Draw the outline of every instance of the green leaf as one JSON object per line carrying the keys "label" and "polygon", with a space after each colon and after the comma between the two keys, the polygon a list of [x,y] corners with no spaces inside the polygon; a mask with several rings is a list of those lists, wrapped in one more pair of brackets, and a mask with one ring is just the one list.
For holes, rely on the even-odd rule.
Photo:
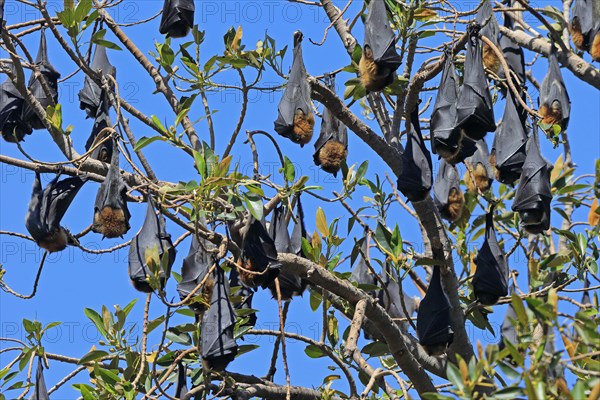
{"label": "green leaf", "polygon": [[237,351],[236,358],[243,354],[247,353],[256,349],[260,347],[259,345],[253,344],[245,344],[239,346]]}
{"label": "green leaf", "polygon": [[168,135],[168,131],[160,121],[156,115],[151,115],[151,118],[154,124],[164,135]]}
{"label": "green leaf", "polygon": [[293,164],[290,159],[286,156],[284,156],[284,175],[285,179],[289,182],[293,182],[295,178],[295,168]]}
{"label": "green leaf", "polygon": [[263,217],[263,203],[261,197],[253,193],[244,193],[244,200],[249,210],[252,215],[256,220],[261,221]]}
{"label": "green leaf", "polygon": [[107,332],[104,326],[102,318],[95,310],[89,308],[85,308],[84,310],[84,314],[92,321],[100,333],[105,337],[107,337]]}
{"label": "green leaf", "polygon": [[390,353],[388,346],[385,343],[376,341],[369,344],[362,348],[361,352],[368,355],[372,357],[378,357],[386,355]]}
{"label": "green leaf", "polygon": [[82,357],[80,359],[78,362],[78,365],[83,365],[85,364],[101,358],[109,355],[109,353],[105,351],[101,350],[92,350]]}
{"label": "green leaf", "polygon": [[192,345],[192,342],[191,337],[188,333],[179,331],[180,330],[174,327],[172,327],[167,330],[166,337],[167,340],[170,340],[176,343],[188,346]]}
{"label": "green leaf", "polygon": [[319,232],[325,237],[329,237],[330,235],[329,227],[328,227],[325,214],[321,207],[318,207],[316,214],[316,226]]}
{"label": "green leaf", "polygon": [[464,387],[464,385],[461,374],[459,370],[452,362],[448,362],[447,364],[446,371],[448,379],[451,382],[459,389],[462,391]]}
{"label": "green leaf", "polygon": [[137,142],[134,148],[134,151],[139,151],[153,142],[157,141],[161,141],[165,142],[166,140],[167,139],[161,136],[154,136],[150,137],[142,136]]}
{"label": "green leaf", "polygon": [[326,355],[321,348],[315,345],[309,344],[304,350],[304,351],[308,357],[313,358],[320,358],[326,356]]}

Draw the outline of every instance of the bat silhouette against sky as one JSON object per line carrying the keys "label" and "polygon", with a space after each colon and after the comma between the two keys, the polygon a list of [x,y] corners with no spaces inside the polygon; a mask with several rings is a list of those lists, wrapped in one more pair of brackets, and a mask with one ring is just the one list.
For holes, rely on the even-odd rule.
{"label": "bat silhouette against sky", "polygon": [[578,49],[584,51],[588,51],[591,55],[594,61],[600,61],[600,4],[594,0],[575,0],[572,15],[570,26],[571,37],[573,42]]}
{"label": "bat silhouette against sky", "polygon": [[212,274],[209,277],[209,272],[214,262],[213,255],[208,251],[214,248],[214,245],[201,238],[199,239],[194,233],[188,256],[184,259],[181,274],[181,281],[177,284],[177,289],[181,300],[185,299],[200,283],[204,281],[203,287],[195,293],[194,297],[201,297],[198,301],[187,303],[190,308],[197,314],[201,314],[207,309],[210,304],[215,284]]}
{"label": "bat silhouette against sky", "polygon": [[[39,78],[37,78],[33,72],[29,81],[28,86],[29,91],[33,94],[40,103],[44,111],[50,105],[56,104],[58,97],[58,80],[61,75],[50,63],[48,57],[45,30],[41,29],[40,42],[38,51],[35,62],[41,74],[45,79],[48,84],[52,97],[48,99]],[[22,119],[34,129],[45,129],[44,124],[36,114],[32,107],[26,101],[23,108],[23,115]]]}
{"label": "bat silhouette against sky", "polygon": [[[146,293],[150,293],[155,289],[162,290],[167,280],[170,275],[171,267],[175,260],[176,251],[172,244],[171,237],[166,231],[166,223],[162,214],[156,214],[152,198],[148,196],[148,203],[146,215],[144,223],[140,231],[132,240],[130,246],[128,262],[129,275],[133,285],[139,291]],[[159,282],[159,287],[152,288],[149,278],[154,274],[153,268],[158,269],[157,273]]]}
{"label": "bat silhouette against sky", "polygon": [[468,28],[468,40],[466,44],[467,51],[464,66],[464,71],[463,84],[460,90],[457,101],[457,124],[462,130],[465,135],[474,140],[478,140],[483,138],[487,132],[492,132],[496,130],[492,101],[486,78],[482,60],[482,48],[481,41],[477,35],[477,25],[470,25]]}
{"label": "bat silhouette against sky", "polygon": [[404,152],[401,155],[402,170],[398,178],[397,185],[402,194],[407,197],[409,201],[422,201],[427,197],[433,183],[432,164],[431,155],[425,145],[420,128],[418,110],[417,105],[411,114],[411,128],[407,134],[407,140]]}
{"label": "bat silhouette against sky", "polygon": [[234,336],[234,327],[236,320],[236,316],[229,299],[229,284],[225,277],[223,269],[218,266],[214,272],[215,286],[212,295],[210,306],[204,315],[202,321],[201,335],[202,355],[204,365],[210,370],[223,371],[227,366],[235,357],[238,348]]}
{"label": "bat silhouette against sky", "polygon": [[303,146],[309,142],[313,136],[314,124],[314,115],[312,109],[312,104],[310,95],[311,91],[310,87],[307,81],[307,72],[304,65],[301,43],[304,35],[299,31],[294,32],[294,40],[293,61],[287,84],[278,106],[278,117],[274,123],[276,132],[282,136],[290,139],[294,142]]}
{"label": "bat silhouette against sky", "polygon": [[437,176],[433,188],[434,202],[438,210],[443,218],[449,221],[454,222],[458,221],[462,215],[465,203],[465,199],[462,191],[460,187],[460,177],[456,167],[448,163],[443,159],[441,159]]}
{"label": "bat silhouette against sky", "polygon": [[443,290],[441,283],[440,266],[434,266],[429,285],[426,293],[419,306],[417,317],[417,335],[420,343],[429,355],[436,356],[444,354],[448,346],[452,343],[453,337],[453,332],[450,325],[450,311],[451,307],[447,297]]}
{"label": "bat silhouette against sky", "polygon": [[534,132],[526,147],[527,155],[512,206],[512,210],[519,213],[521,220],[521,227],[527,232],[533,234],[539,234],[550,228],[550,205],[552,198],[550,176],[552,170],[552,166],[542,155],[540,151],[539,142],[537,131],[537,125],[534,125]]}
{"label": "bat silhouette against sky", "polygon": [[506,259],[497,239],[493,224],[493,209],[486,214],[486,222],[484,243],[479,250],[475,261],[476,265],[476,270],[472,282],[475,295],[481,304],[488,306],[497,303],[499,298],[508,294],[508,289],[509,271]]}
{"label": "bat silhouette against sky", "polygon": [[451,52],[447,49],[445,52],[446,58],[441,80],[437,94],[431,117],[432,151],[445,159],[449,159],[455,156],[460,151],[461,131],[456,125],[456,104],[458,93],[458,78],[457,78]]}
{"label": "bat silhouette against sky", "polygon": [[184,398],[185,395],[187,395],[188,391],[186,383],[186,366],[182,362],[178,362],[178,370],[177,374],[178,374],[176,389],[175,394],[175,398],[180,399]]}
{"label": "bat silhouette against sky", "polygon": [[501,182],[507,184],[513,184],[521,175],[526,156],[527,133],[526,128],[521,119],[519,111],[522,107],[517,101],[511,91],[507,92],[506,101],[503,118],[494,137],[490,161],[492,165],[495,165],[497,178]]}
{"label": "bat silhouette against sky", "polygon": [[[265,288],[272,283],[279,273],[280,265],[277,261],[277,251],[273,240],[268,233],[262,222],[250,217],[251,220],[242,237],[242,251],[241,264],[242,268],[238,271],[241,282],[248,287],[254,289],[260,286]],[[247,271],[255,272],[253,274]]]}
{"label": "bat silhouette against sky", "polygon": [[558,124],[564,130],[566,130],[570,116],[570,102],[566,87],[564,83],[562,75],[556,54],[556,48],[552,44],[550,53],[548,57],[548,71],[541,84],[539,96],[539,113],[542,117],[542,123],[550,125]]}
{"label": "bat silhouette against sky", "polygon": [[73,177],[69,177],[59,181],[60,173],[43,189],[41,183],[40,174],[36,172],[32,194],[25,220],[26,227],[38,246],[50,252],[56,252],[65,249],[67,245],[72,242],[72,238],[69,232],[59,224],[76,195],[88,178],[86,177],[77,176]]}
{"label": "bat silhouette against sky", "polygon": [[49,396],[45,382],[43,371],[43,367],[41,357],[39,357],[38,360],[37,370],[36,371],[35,384],[33,388],[33,393],[29,400],[49,400]]}
{"label": "bat silhouette against sky", "polygon": [[[24,140],[25,135],[32,133],[32,128],[22,119],[22,115],[25,104],[25,101],[11,80],[7,75],[7,79],[0,85],[0,131],[4,140],[8,142],[19,142]],[[13,76],[16,72],[14,66],[12,69]]]}
{"label": "bat silhouette against sky", "polygon": [[[489,0],[484,0],[479,9],[476,18],[477,23],[481,26],[481,35],[487,38],[498,48],[498,35],[499,29],[497,20],[493,13],[492,6]],[[482,52],[483,65],[488,69],[495,73],[497,73],[500,67],[500,61],[493,50],[484,42]]]}
{"label": "bat silhouette against sky", "polygon": [[165,0],[163,8],[159,31],[161,34],[165,34],[170,37],[177,38],[185,37],[194,25],[194,18],[195,6],[193,0]]}
{"label": "bat silhouette against sky", "polygon": [[[396,270],[386,263],[382,276],[382,280],[386,288],[379,291],[379,303],[405,332],[409,326],[407,321],[400,321],[399,319],[410,317],[416,311],[418,303],[416,298],[410,297],[406,293],[402,292],[399,283],[399,278]],[[402,307],[401,294],[403,298],[406,308],[407,315]]]}
{"label": "bat silhouette against sky", "polygon": [[[346,160],[348,152],[348,135],[346,126],[343,124],[325,107],[322,120],[320,134],[314,146],[315,150],[313,157],[315,164],[320,167],[325,171],[332,174],[337,178],[337,173],[340,169],[342,165]],[[334,86],[333,78],[330,78],[329,87]]]}
{"label": "bat silhouette against sky", "polygon": [[368,92],[381,91],[387,86],[393,83],[396,71],[401,64],[402,60],[396,51],[395,44],[395,35],[391,27],[387,13],[385,1],[371,1],[369,5],[369,10],[365,22],[364,44],[359,65],[360,78],[364,86]]}
{"label": "bat silhouette against sky", "polygon": [[[292,253],[291,241],[286,220],[287,208],[280,206],[273,210],[272,218],[269,227],[269,236],[273,238],[277,253]],[[278,276],[279,280],[281,295],[283,300],[289,300],[296,295],[300,295],[303,289],[301,278],[297,275],[286,271],[280,271]],[[277,298],[275,282],[270,282],[269,288],[274,298]]]}
{"label": "bat silhouette against sky", "polygon": [[476,152],[470,157],[466,158],[464,162],[467,169],[464,178],[465,184],[470,192],[475,193],[479,190],[483,192],[487,191],[490,187],[495,173],[495,171],[489,160],[489,151],[485,139],[482,139],[476,142]]}
{"label": "bat silhouette against sky", "polygon": [[[242,284],[239,278],[238,272],[236,268],[231,268],[229,279],[230,281],[231,293],[233,297],[233,305],[236,310],[252,310],[252,302],[254,291]],[[245,326],[255,326],[257,319],[256,312],[248,312],[244,311],[242,318],[247,317],[248,319],[247,323],[243,324]]]}
{"label": "bat silhouette against sky", "polygon": [[[119,152],[118,147],[114,143],[111,163],[105,179],[101,184],[96,197],[94,209],[94,221],[92,225],[92,231],[103,235],[103,237],[110,238],[120,237],[129,231],[130,227],[129,221],[131,216],[127,204],[127,193],[128,189],[121,174],[119,166]],[[110,139],[112,142],[116,139]]]}
{"label": "bat silhouette against sky", "polygon": [[[499,45],[502,50],[505,59],[509,67],[517,76],[519,81],[517,82],[513,74],[510,76],[517,87],[525,85],[526,80],[525,71],[524,53],[522,47],[513,42],[513,41],[504,35],[501,35],[499,41]],[[504,13],[504,27],[512,31],[514,28],[514,24],[513,20],[508,13]],[[497,75],[502,79],[506,78],[504,68],[500,68]],[[501,89],[505,93],[506,89],[501,85]]]}
{"label": "bat silhouette against sky", "polygon": [[[101,143],[99,142],[111,133],[106,128],[113,127],[109,115],[109,103],[106,97],[106,92],[102,91],[100,103],[96,114],[92,131],[86,142],[85,148],[87,152],[97,143]],[[91,157],[100,161],[108,163],[111,162],[113,150],[113,140],[106,140],[92,151]]]}
{"label": "bat silhouette against sky", "polygon": [[[98,112],[98,108],[101,102],[102,89],[88,76],[86,75],[83,88],[78,95],[80,103],[80,109],[84,110],[89,118],[95,118]],[[114,78],[116,78],[116,68],[110,64],[105,47],[100,45],[96,45],[92,61],[90,68],[103,76],[110,75]]]}
{"label": "bat silhouette against sky", "polygon": [[[516,313],[511,303],[509,303],[501,326],[501,335],[499,345],[500,351],[506,347],[506,341],[516,347],[518,341],[518,336],[517,331],[513,323],[516,323],[517,319]],[[510,292],[512,293],[515,289],[511,286]]]}

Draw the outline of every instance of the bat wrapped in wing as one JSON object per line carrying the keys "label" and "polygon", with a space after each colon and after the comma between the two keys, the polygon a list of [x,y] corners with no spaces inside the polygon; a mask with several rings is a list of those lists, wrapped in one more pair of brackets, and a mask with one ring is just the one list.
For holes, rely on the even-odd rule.
{"label": "bat wrapped in wing", "polygon": [[457,126],[461,128],[464,134],[473,140],[478,140],[483,138],[487,132],[492,132],[496,130],[492,101],[488,86],[482,61],[482,50],[481,41],[478,37],[478,25],[470,25],[468,28],[468,39],[466,45],[466,58],[464,66],[464,74],[463,85],[460,90],[457,101]]}
{"label": "bat wrapped in wing", "polygon": [[[40,71],[41,77],[37,77],[32,73],[28,86],[29,91],[35,96],[44,110],[51,105],[56,104],[58,97],[58,80],[61,75],[52,65],[49,61],[48,56],[46,38],[42,28],[39,47],[35,62]],[[37,115],[31,106],[26,102],[23,108],[23,115],[22,119],[34,129],[45,129],[44,123]],[[51,97],[47,96],[44,90],[40,79],[46,79]]]}
{"label": "bat wrapped in wing", "polygon": [[[11,79],[7,75],[7,79],[0,85],[0,131],[4,140],[8,142],[19,142],[23,141],[25,136],[32,133],[32,128],[22,117],[25,101],[18,90],[13,83]],[[15,68],[13,67],[13,75],[15,75]]]}
{"label": "bat wrapped in wing", "polygon": [[[238,270],[235,268],[231,268],[229,279],[230,281],[230,286],[233,299],[233,305],[235,310],[252,310],[252,302],[254,291],[242,284],[239,278]],[[256,326],[257,317],[255,312],[244,312],[242,318],[247,317],[248,321],[242,325],[246,326]]]}
{"label": "bat wrapped in wing", "polygon": [[360,78],[365,88],[369,92],[382,91],[385,87],[393,83],[395,77],[395,73],[402,61],[395,48],[395,35],[391,27],[386,8],[385,1],[378,0],[369,2],[369,10],[365,22],[364,44],[359,65]]}
{"label": "bat wrapped in wing", "polygon": [[[481,35],[487,38],[499,49],[498,38],[499,28],[497,20],[493,13],[492,6],[489,0],[483,0],[476,17],[477,24],[481,25]],[[491,47],[485,43],[483,44],[482,55],[483,65],[492,72],[497,73],[500,66],[500,60]]]}
{"label": "bat wrapped in wing", "polygon": [[181,274],[181,280],[176,287],[182,302],[200,283],[204,282],[203,286],[194,294],[193,300],[186,303],[196,314],[200,315],[205,312],[210,304],[215,284],[212,274],[209,275],[209,271],[215,262],[214,257],[208,250],[214,249],[214,245],[194,234],[192,240],[188,256],[184,259]]}
{"label": "bat wrapped in wing", "polygon": [[[315,164],[325,171],[332,174],[335,178],[342,165],[346,160],[348,152],[348,135],[346,126],[339,121],[330,111],[327,107],[324,108],[321,129],[319,137],[315,143],[315,152],[313,156]],[[333,80],[330,85],[333,87]]]}
{"label": "bat wrapped in wing", "polygon": [[450,313],[451,307],[448,299],[442,288],[440,270],[440,266],[434,266],[429,285],[426,293],[419,306],[417,317],[417,335],[420,343],[429,355],[436,356],[444,354],[447,348],[453,341],[453,332],[450,325]]}
{"label": "bat wrapped in wing", "polygon": [[438,210],[443,218],[449,221],[454,222],[458,221],[461,217],[464,209],[465,199],[462,191],[460,187],[460,177],[456,167],[448,163],[443,159],[441,159],[438,173],[433,187],[434,201]]}
{"label": "bat wrapped in wing", "polygon": [[279,274],[280,264],[277,260],[277,251],[273,240],[265,228],[262,222],[251,217],[251,221],[247,227],[245,232],[242,236],[242,253],[240,261],[241,266],[238,270],[240,281],[249,288],[255,289],[260,286],[264,288],[268,287]]}
{"label": "bat wrapped in wing", "polygon": [[[150,293],[156,289],[161,290],[165,287],[166,282],[170,275],[171,267],[175,260],[176,251],[172,244],[171,237],[166,231],[166,223],[164,217],[160,214],[156,213],[152,198],[148,196],[148,205],[144,223],[140,231],[132,240],[130,245],[128,261],[129,276],[134,287],[139,291],[146,293]],[[152,285],[153,277],[158,279],[157,285]]]}
{"label": "bat wrapped in wing", "polygon": [[433,182],[432,165],[431,155],[426,147],[421,133],[419,121],[418,107],[416,107],[411,114],[411,128],[407,134],[407,142],[404,151],[401,155],[402,170],[398,177],[397,185],[399,190],[412,202],[424,200],[428,195]]}
{"label": "bat wrapped in wing", "polygon": [[594,0],[575,0],[572,14],[572,18],[569,26],[572,40],[575,45],[579,50],[588,51],[591,55],[594,61],[600,61],[600,4]]}
{"label": "bat wrapped in wing", "polygon": [[41,357],[38,358],[38,363],[36,371],[35,384],[33,388],[33,393],[29,400],[49,400],[49,396],[47,388],[45,382],[43,371],[43,367]]}
{"label": "bat wrapped in wing", "polygon": [[451,51],[447,48],[445,53],[446,59],[440,83],[431,117],[430,129],[432,136],[432,140],[431,144],[433,153],[437,154],[445,159],[449,159],[455,156],[460,151],[461,133],[460,129],[456,126],[456,104],[458,93],[458,79],[455,72],[454,64]]}
{"label": "bat wrapped in wing", "polygon": [[[358,242],[361,246],[361,253],[358,258],[358,261],[354,267],[351,272],[350,280],[358,284],[359,288],[362,285],[377,286],[377,279],[369,269],[367,263],[363,255],[368,255],[368,235],[365,231],[365,237]],[[369,289],[367,293],[373,297],[377,297],[379,293],[374,290]]]}
{"label": "bat wrapped in wing", "polygon": [[[100,107],[102,94],[103,90],[93,79],[86,75],[83,88],[78,94],[78,96],[80,103],[80,109],[84,110],[89,118],[94,118],[98,113],[98,108]],[[109,75],[116,79],[116,69],[109,61],[105,47],[101,45],[96,45],[92,61],[90,68],[103,76]]]}
{"label": "bat wrapped in wing", "polygon": [[58,174],[43,190],[41,185],[40,174],[36,172],[35,177],[32,196],[28,208],[25,221],[26,228],[38,245],[49,252],[57,252],[65,249],[68,244],[72,244],[73,239],[68,231],[60,225],[61,221],[76,195],[87,180],[87,177],[78,176],[66,178],[59,182],[60,174]]}
{"label": "bat wrapped in wing", "polygon": [[[287,209],[283,206],[279,206],[273,210],[272,218],[269,227],[269,236],[273,238],[277,253],[292,253],[291,240],[288,230],[286,219]],[[302,279],[297,275],[287,271],[280,271],[278,276],[282,300],[291,300],[292,296],[300,295],[303,290]],[[274,281],[269,284],[269,288],[274,298],[277,298],[276,286]]]}
{"label": "bat wrapped in wing", "polygon": [[[410,318],[417,309],[418,305],[417,299],[409,296],[406,293],[402,292],[399,283],[399,279],[397,271],[388,264],[386,263],[382,280],[385,285],[384,289],[379,291],[379,303],[405,332],[408,328],[408,321],[400,321],[400,319]],[[402,301],[400,296],[402,296],[406,307],[406,314],[402,305]]]}
{"label": "bat wrapped in wing", "polygon": [[85,148],[87,152],[98,143],[102,143],[95,147],[90,156],[93,158],[103,162],[109,163],[112,159],[113,145],[113,140],[104,140],[110,133],[109,128],[113,127],[109,115],[109,103],[106,97],[106,92],[102,91],[100,103],[96,114],[92,131],[86,142]]}
{"label": "bat wrapped in wing", "polygon": [[[92,226],[92,231],[103,235],[103,237],[110,238],[121,237],[130,230],[130,226],[129,221],[131,216],[127,204],[127,193],[128,189],[121,174],[119,166],[119,154],[118,146],[113,144],[112,158],[108,172],[97,193],[94,209],[94,220]],[[114,137],[111,141],[115,141]]]}
{"label": "bat wrapped in wing", "polygon": [[210,306],[207,312],[204,313],[202,320],[201,337],[203,365],[209,370],[219,371],[223,371],[227,366],[236,356],[238,347],[234,338],[234,328],[236,320],[236,316],[229,299],[229,284],[225,277],[223,269],[218,266],[214,272],[215,285],[212,295]]}
{"label": "bat wrapped in wing", "polygon": [[537,125],[534,125],[534,132],[527,145],[527,157],[524,164],[520,180],[512,206],[512,210],[519,213],[521,220],[521,227],[527,232],[533,234],[539,234],[550,228],[550,205],[552,198],[550,177],[552,169],[552,165],[541,154],[537,132]]}
{"label": "bat wrapped in wing", "polygon": [[496,168],[496,176],[499,181],[506,184],[512,184],[518,180],[521,175],[522,170],[526,157],[527,130],[520,113],[521,107],[510,90],[506,97],[506,103],[503,117],[493,141],[490,163]]}
{"label": "bat wrapped in wing", "polygon": [[188,391],[186,383],[186,366],[182,362],[178,362],[178,370],[177,374],[178,374],[176,389],[175,394],[175,398],[179,399],[183,399],[185,395],[187,395]]}
{"label": "bat wrapped in wing", "polygon": [[[502,50],[505,59],[510,69],[515,73],[518,78],[518,83],[513,75],[510,76],[517,87],[523,87],[526,81],[525,70],[524,53],[522,47],[515,43],[505,35],[501,35],[499,41],[499,45]],[[511,31],[515,29],[513,19],[508,13],[504,13],[504,27]],[[498,76],[502,79],[506,79],[506,73],[502,67],[498,72]],[[501,85],[501,90],[505,91],[504,87]]]}
{"label": "bat wrapped in wing", "polygon": [[274,128],[277,133],[282,136],[290,139],[295,143],[299,143],[302,147],[310,141],[313,135],[314,127],[314,115],[312,109],[312,104],[310,95],[311,91],[310,87],[307,81],[307,72],[304,65],[301,43],[303,36],[301,32],[298,31],[294,33],[294,53],[292,67],[289,75],[288,82],[278,106],[278,117],[274,124]]}
{"label": "bat wrapped in wing", "polygon": [[478,191],[485,192],[490,188],[495,172],[494,168],[489,161],[489,152],[487,144],[484,139],[482,139],[476,142],[476,152],[470,157],[466,158],[464,162],[467,169],[464,178],[465,183],[469,191],[476,194]]}
{"label": "bat wrapped in wing", "polygon": [[556,53],[556,49],[552,44],[548,60],[549,65],[547,74],[541,84],[539,96],[539,113],[542,118],[542,123],[549,125],[559,125],[563,131],[566,130],[570,116],[570,101],[558,62]]}
{"label": "bat wrapped in wing", "polygon": [[475,295],[479,302],[484,305],[489,306],[497,303],[499,298],[508,294],[508,289],[509,271],[506,259],[497,239],[493,224],[493,209],[486,216],[485,238],[483,245],[479,250],[475,261],[476,265],[476,270],[472,282]]}
{"label": "bat wrapped in wing", "polygon": [[164,35],[175,38],[185,37],[194,25],[194,19],[195,5],[193,0],[165,0],[164,2],[161,20],[159,28],[159,32]]}
{"label": "bat wrapped in wing", "polygon": [[[501,327],[501,335],[499,345],[499,349],[502,350],[506,347],[507,342],[515,346],[517,345],[519,340],[517,332],[515,325],[517,320],[517,316],[515,311],[511,303],[509,303]],[[511,287],[510,291],[513,292],[514,288]]]}

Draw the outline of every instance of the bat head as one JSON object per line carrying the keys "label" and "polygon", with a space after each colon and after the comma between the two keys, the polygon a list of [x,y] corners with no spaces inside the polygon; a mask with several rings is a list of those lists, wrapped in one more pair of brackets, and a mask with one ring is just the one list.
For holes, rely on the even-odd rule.
{"label": "bat head", "polygon": [[428,355],[435,357],[443,356],[446,352],[450,344],[445,342],[443,343],[426,345],[422,345],[423,349],[425,350]]}
{"label": "bat head", "polygon": [[115,209],[109,206],[105,206],[102,210],[95,212],[94,219],[94,228],[96,232],[102,233],[105,238],[112,238],[121,237],[128,231],[129,227],[128,220],[123,209]]}
{"label": "bat head", "polygon": [[38,246],[46,250],[51,253],[54,252],[58,252],[63,250],[66,248],[69,241],[68,239],[68,235],[64,228],[59,227],[52,232],[48,234],[37,242]]}
{"label": "bat head", "polygon": [[464,196],[462,192],[459,188],[451,188],[448,198],[448,204],[445,210],[446,218],[453,222],[457,221],[461,218],[464,208],[465,200]]}
{"label": "bat head", "polygon": [[309,143],[312,138],[314,130],[314,114],[310,111],[307,115],[301,109],[297,109],[295,114],[294,119],[293,133],[291,138],[293,142],[297,143],[303,146],[308,143]]}
{"label": "bat head", "polygon": [[483,292],[475,292],[476,297],[481,304],[485,306],[489,306],[493,305],[497,303],[500,297],[500,296],[489,293]]}
{"label": "bat head", "polygon": [[323,170],[336,176],[341,167],[342,164],[346,159],[348,152],[345,145],[335,140],[328,140],[318,152],[315,161]]}
{"label": "bat head", "polygon": [[489,70],[497,74],[500,68],[500,60],[492,48],[489,45],[485,44],[483,46],[483,65]]}
{"label": "bat head", "polygon": [[577,16],[574,16],[571,22],[569,27],[573,44],[580,50],[586,50],[585,45],[585,40],[584,36],[582,32],[581,25]]}
{"label": "bat head", "polygon": [[469,192],[476,193],[479,191],[483,192],[487,191],[490,187],[492,180],[487,174],[487,170],[482,163],[477,163],[473,169],[472,166],[469,166],[464,176],[464,180],[466,185]]}

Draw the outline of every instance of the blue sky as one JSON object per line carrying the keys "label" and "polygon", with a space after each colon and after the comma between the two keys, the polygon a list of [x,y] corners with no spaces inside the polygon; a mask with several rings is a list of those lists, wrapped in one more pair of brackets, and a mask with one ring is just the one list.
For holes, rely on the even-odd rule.
{"label": "blue sky", "polygon": [[[127,248],[101,256],[86,254],[75,248],[69,248],[61,253],[48,256],[35,299],[27,301],[17,299],[5,293],[0,293],[0,337],[25,338],[21,318],[36,319],[46,324],[55,321],[63,321],[62,325],[51,330],[45,343],[46,351],[77,357],[83,356],[98,339],[97,333],[83,313],[84,306],[99,310],[104,305],[126,304],[135,298],[139,299],[130,319],[141,324],[144,296],[133,289],[127,275]],[[267,33],[277,40],[277,48],[290,45],[284,64],[285,71],[290,66],[292,34],[297,28],[305,32],[304,59],[309,74],[318,75],[349,65],[349,58],[335,31],[331,29],[323,46],[314,46],[307,38],[320,42],[328,22],[320,8],[281,1],[197,1],[196,22],[207,35],[201,50],[203,62],[223,50],[223,36],[230,27],[242,25],[244,30],[243,44],[250,50]],[[578,174],[592,173],[594,161],[600,154],[600,98],[598,92],[562,69],[572,102],[569,132]],[[128,53],[109,50],[109,58],[117,68],[117,78],[124,98],[148,115],[154,114],[172,124],[174,118],[163,96],[152,96],[153,84],[139,64]],[[25,233],[24,221],[34,176],[32,172],[0,164],[0,229]],[[32,242],[0,235],[0,262],[6,270],[5,280],[16,292],[29,293],[42,254]],[[235,161],[239,162],[243,173],[251,174],[251,154],[248,146],[243,143],[245,130],[263,129],[271,132],[281,92],[252,94],[247,118],[233,151]],[[163,181],[185,181],[197,178],[191,158],[165,143],[155,142],[143,151]],[[75,125],[72,137],[78,151],[82,151],[93,124],[79,109],[77,93],[82,86],[83,74],[79,72],[59,87],[65,123]],[[217,139],[217,152],[222,152],[237,121],[242,98],[237,91],[207,92],[211,108],[218,111],[214,116]],[[279,143],[284,153],[297,164],[297,175],[309,175],[311,184],[324,186],[322,195],[331,197],[331,191],[341,189],[342,182],[317,169],[312,162],[313,144],[301,148],[280,137]],[[288,349],[292,384],[317,387],[330,372],[325,366],[332,364],[323,359],[313,360],[304,356],[304,344],[289,344]],[[62,223],[75,233],[91,224],[97,183],[89,183],[82,189]],[[315,339],[320,335],[320,312],[311,313],[307,295],[293,301],[288,321],[290,329]],[[268,368],[273,339],[263,337],[246,339],[261,345],[260,349],[242,356],[230,365],[230,369],[262,376]],[[150,17],[160,10],[163,1],[125,1],[110,12],[118,22],[126,24]],[[51,161],[63,161],[62,157],[46,132],[36,131],[23,144],[24,149],[35,158]],[[350,133],[348,165],[369,159],[368,178],[373,179],[375,173],[390,173],[370,149]],[[158,30],[159,18],[140,27],[124,28],[144,53],[154,50],[154,41],[164,41]],[[276,305],[268,292],[260,292],[255,298],[255,307],[260,309],[258,325],[274,330],[278,325]],[[399,207],[392,207],[388,223],[399,224],[404,238],[417,244],[421,241],[416,223]],[[63,55],[51,33],[47,32],[51,61],[64,77],[76,70],[72,61]],[[270,144],[261,136],[258,140],[262,173],[277,172],[278,159]],[[5,16],[9,24],[36,18],[36,13],[17,2],[7,2]],[[313,231],[316,206],[322,206],[330,219],[341,214],[338,208],[320,204],[304,195],[308,230]],[[49,388],[75,367],[53,361],[45,377]],[[119,244],[121,240],[102,240],[98,235],[90,234],[81,241],[88,248],[107,248]],[[139,230],[146,206],[131,204],[132,228],[124,239],[128,239]],[[526,272],[525,255],[517,251],[509,261],[511,268]],[[489,334],[470,326],[469,333],[473,339],[488,343],[498,341]],[[553,148],[547,140],[541,140],[545,157],[553,163],[562,150]],[[136,137],[154,135],[149,129],[131,118],[132,128]],[[22,158],[14,145],[0,141],[0,154]],[[189,238],[181,245],[173,269],[178,271],[189,247]],[[546,59],[539,59],[532,70],[540,82],[547,68]],[[68,384],[55,394],[54,399],[74,398],[74,390]],[[497,327],[502,319],[505,307],[498,306],[491,317],[492,325]],[[207,124],[203,119],[195,126],[202,139],[208,140]],[[37,50],[38,34],[31,34],[25,41],[33,53]],[[4,366],[16,356],[16,352],[0,353],[0,365]],[[265,85],[278,85],[283,81],[269,72],[264,79]],[[155,298],[150,318],[158,317],[164,310]],[[366,192],[359,190],[350,203],[359,208]],[[337,93],[343,93],[343,83],[351,75],[342,73],[337,80]],[[236,83],[236,74],[228,73],[219,78],[220,83]],[[190,115],[194,121],[205,113],[197,103]],[[169,223],[168,229],[174,239],[182,233],[181,228]],[[464,10],[474,7],[478,1],[452,3]],[[353,243],[352,238],[361,236],[361,230],[355,226],[347,241],[348,246]],[[50,10],[61,10],[63,1],[48,1]],[[359,20],[353,32],[362,43],[362,25]],[[501,119],[504,101],[500,100],[496,106],[496,118]],[[167,288],[168,296],[175,296],[175,282],[171,280]],[[357,15],[359,0],[350,7],[348,15]],[[559,5],[558,1],[539,1],[536,6]],[[438,44],[440,37],[425,39],[422,44]],[[85,382],[88,375],[84,372],[71,382]],[[275,380],[285,382],[281,364]],[[576,212],[574,220],[584,220],[586,213]],[[429,55],[420,55],[415,62],[419,66]],[[346,221],[340,223],[342,236],[346,234]],[[131,172],[131,167],[122,159],[121,167]],[[346,263],[338,268],[346,272],[351,267]],[[333,386],[344,390],[347,385],[340,383]],[[532,60],[532,54],[526,52],[526,61]],[[353,110],[360,114],[360,106],[354,105]],[[424,102],[433,92],[422,95]],[[492,135],[488,135],[487,142],[491,146]],[[53,177],[45,174],[44,183]],[[529,19],[534,28],[540,25]],[[429,84],[439,82],[440,75]],[[469,246],[480,247],[476,241]],[[368,122],[378,132],[376,124]],[[340,8],[346,3],[336,2]]]}

